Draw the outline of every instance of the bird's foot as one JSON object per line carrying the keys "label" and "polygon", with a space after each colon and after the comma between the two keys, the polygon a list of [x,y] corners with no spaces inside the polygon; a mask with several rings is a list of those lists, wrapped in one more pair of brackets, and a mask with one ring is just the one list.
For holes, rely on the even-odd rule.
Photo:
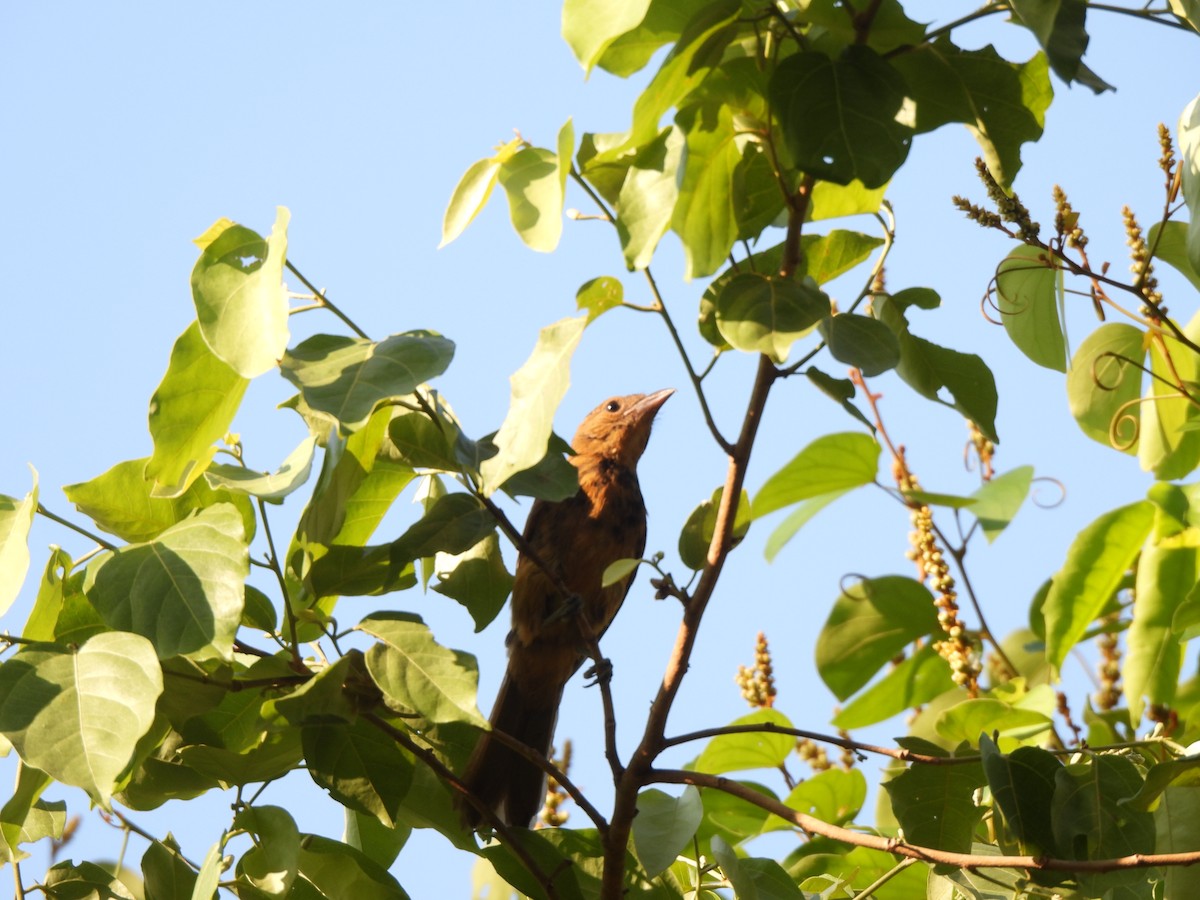
{"label": "bird's foot", "polygon": [[611,680],[613,669],[612,661],[606,658],[602,658],[601,660],[590,667],[584,673],[584,679],[591,679],[585,686],[589,687],[602,683],[606,683]]}

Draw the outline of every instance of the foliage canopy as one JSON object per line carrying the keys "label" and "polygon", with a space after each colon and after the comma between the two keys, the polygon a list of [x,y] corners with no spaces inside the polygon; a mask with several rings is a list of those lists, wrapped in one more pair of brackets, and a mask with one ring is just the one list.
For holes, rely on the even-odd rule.
{"label": "foliage canopy", "polygon": [[[18,784],[0,810],[0,859],[14,867],[19,892],[33,891],[18,867],[33,842],[63,839],[67,805],[41,798],[52,783],[74,786],[129,827],[131,812],[233,789],[236,808],[201,861],[188,860],[170,834],[152,839],[137,876],[89,862],[58,862],[37,881],[47,897],[405,897],[390,868],[412,828],[433,829],[479,856],[477,890],[539,897],[710,896],[730,888],[738,897],[1184,897],[1200,893],[1199,785],[1200,685],[1183,670],[1188,645],[1200,632],[1200,492],[1185,480],[1200,464],[1200,317],[1177,321],[1164,306],[1154,267],[1165,263],[1200,290],[1200,97],[1162,134],[1163,210],[1147,231],[1125,210],[1133,274],[1124,280],[1090,259],[1079,215],[1057,188],[1054,226],[1042,229],[1012,189],[1024,146],[1040,137],[1055,77],[1102,93],[1110,86],[1083,63],[1090,5],[1082,0],[996,2],[941,27],[914,22],[898,0],[762,3],[734,0],[565,0],[562,34],[582,67],[629,77],[653,65],[624,133],[577,133],[569,119],[546,148],[516,137],[470,167],[450,196],[442,244],[456,240],[501,186],[517,234],[533,251],[555,250],[570,184],[614,230],[614,260],[651,285],[653,305],[629,304],[619,277],[592,278],[579,287],[577,314],[542,328],[533,354],[512,378],[512,403],[498,432],[481,435],[459,419],[436,385],[455,357],[452,339],[418,327],[374,340],[306,280],[287,255],[288,210],[280,207],[268,236],[224,219],[202,234],[191,284],[197,319],[179,336],[148,410],[152,452],[64,489],[79,521],[65,522],[40,503],[37,479],[24,497],[0,496],[0,613],[12,605],[31,566],[26,536],[36,513],[61,521],[97,545],[77,558],[55,547],[43,564],[32,614],[0,637],[0,741],[20,758]],[[480,628],[498,616],[512,588],[501,544],[522,542],[496,497],[566,498],[578,487],[552,422],[588,324],[621,308],[661,320],[705,414],[706,435],[729,456],[725,484],[686,517],[675,569],[661,554],[641,562],[659,596],[680,603],[676,653],[644,722],[624,708],[608,714],[643,731],[636,753],[622,759],[610,735],[613,806],[601,812],[554,761],[532,754],[556,782],[550,807],[573,800],[589,828],[512,829],[493,819],[485,842],[466,832],[454,807],[463,765],[486,722],[476,705],[477,662],[439,641],[401,593],[425,585],[465,607]],[[1029,628],[1002,640],[991,633],[964,572],[968,544],[1006,530],[1031,492],[1032,467],[993,472],[998,389],[983,358],[914,334],[941,300],[929,287],[885,283],[896,232],[886,187],[927,132],[964,124],[978,141],[983,200],[954,199],[969,219],[1004,234],[1012,246],[981,280],[1013,344],[1035,364],[1064,374],[1071,414],[1088,437],[1135,458],[1157,483],[1086,526],[1030,605]],[[709,602],[722,603],[721,568],[754,522],[786,510],[765,544],[772,558],[826,505],[870,485],[910,510],[916,576],[884,575],[848,581],[829,609],[814,648],[820,678],[841,704],[831,736],[798,727],[776,706],[768,643],[740,678],[752,713],[699,734],[668,736],[664,730]],[[927,490],[889,433],[872,379],[890,372],[924,399],[954,409],[970,422],[982,483],[968,496]],[[766,400],[775,390],[827,397],[839,422],[754,488],[745,480]],[[231,427],[248,383],[277,368],[288,386],[281,405],[304,420],[310,434],[275,469],[260,471]],[[690,358],[649,268],[668,230],[684,247],[684,278],[700,280],[697,326],[713,355],[703,368]],[[343,841],[301,833],[287,809],[257,803],[256,787],[302,769],[345,810]],[[754,356],[758,370],[736,435],[717,424],[705,391],[728,353]],[[1010,13],[1042,49],[1025,61],[955,44],[958,28],[999,13]],[[1073,699],[1055,690],[1068,653],[1095,641],[1106,663],[1097,695]],[[1168,8],[1128,8],[1144,27],[1200,28],[1195,4],[1172,1]],[[848,733],[915,710],[907,735],[890,748],[860,744]],[[1065,308],[1082,294],[1104,320],[1071,351],[1065,337]],[[315,308],[335,314],[341,331],[292,342],[288,317]],[[419,499],[418,512],[397,537],[372,542],[385,513],[403,494]],[[874,816],[856,753],[893,757]],[[343,596],[389,596],[349,628],[337,615]],[[300,503],[299,525],[284,543],[269,527],[273,506]],[[796,837],[782,859],[756,856],[755,839],[775,831]],[[827,283],[852,272],[862,288],[844,309],[830,300]],[[689,767],[658,768],[660,753],[681,743],[696,748]],[[285,273],[313,291],[304,306],[292,306]],[[614,561],[608,577],[624,577],[639,561]],[[823,746],[843,748],[843,766],[831,767]],[[235,858],[228,843],[239,834],[253,842]],[[938,526],[948,517],[963,524],[957,539]],[[816,772],[795,780],[796,754]],[[765,770],[775,787],[742,776]],[[850,227],[868,216],[875,233]]]}

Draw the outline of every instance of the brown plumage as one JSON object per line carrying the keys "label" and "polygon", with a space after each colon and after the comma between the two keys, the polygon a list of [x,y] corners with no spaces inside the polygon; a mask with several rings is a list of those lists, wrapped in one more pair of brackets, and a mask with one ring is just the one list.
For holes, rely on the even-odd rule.
{"label": "brown plumage", "polygon": [[[581,629],[588,626],[598,639],[612,622],[632,582],[632,575],[607,587],[600,587],[604,570],[616,559],[641,557],[646,541],[646,512],[635,469],[646,447],[655,413],[674,391],[668,388],[652,394],[611,398],[587,415],[573,438],[571,463],[578,469],[580,491],[561,502],[535,501],[523,534],[538,561],[523,554],[518,557],[512,600],[512,629],[508,635],[509,663],[491,715],[491,726],[548,755],[564,686],[586,657],[587,642]],[[475,750],[462,778],[472,793],[491,807],[506,824],[527,827],[541,807],[544,795],[543,772],[486,734]],[[564,609],[565,599],[538,562],[543,563],[581,602],[577,611]],[[480,823],[479,811],[464,803],[463,816],[472,827]]]}

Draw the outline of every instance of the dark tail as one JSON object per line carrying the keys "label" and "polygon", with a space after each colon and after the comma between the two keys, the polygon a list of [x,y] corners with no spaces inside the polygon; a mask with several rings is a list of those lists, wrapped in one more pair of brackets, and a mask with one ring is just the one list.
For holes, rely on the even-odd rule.
{"label": "dark tail", "polygon": [[[482,801],[509,826],[528,827],[543,805],[545,794],[545,776],[543,771],[508,748],[490,734],[485,734],[473,753],[463,775],[463,780],[473,796]],[[550,752],[562,687],[551,698],[527,696],[507,672],[495,701],[490,721],[493,729],[501,731],[548,756]],[[461,804],[463,817],[469,827],[478,827],[483,821],[480,811],[464,800]]]}

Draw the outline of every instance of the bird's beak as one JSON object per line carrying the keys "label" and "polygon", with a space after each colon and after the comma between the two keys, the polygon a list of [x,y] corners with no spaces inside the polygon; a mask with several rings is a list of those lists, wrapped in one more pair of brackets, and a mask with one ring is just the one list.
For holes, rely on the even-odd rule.
{"label": "bird's beak", "polygon": [[676,390],[670,388],[666,388],[647,395],[625,410],[625,416],[637,420],[653,418],[659,409]]}

